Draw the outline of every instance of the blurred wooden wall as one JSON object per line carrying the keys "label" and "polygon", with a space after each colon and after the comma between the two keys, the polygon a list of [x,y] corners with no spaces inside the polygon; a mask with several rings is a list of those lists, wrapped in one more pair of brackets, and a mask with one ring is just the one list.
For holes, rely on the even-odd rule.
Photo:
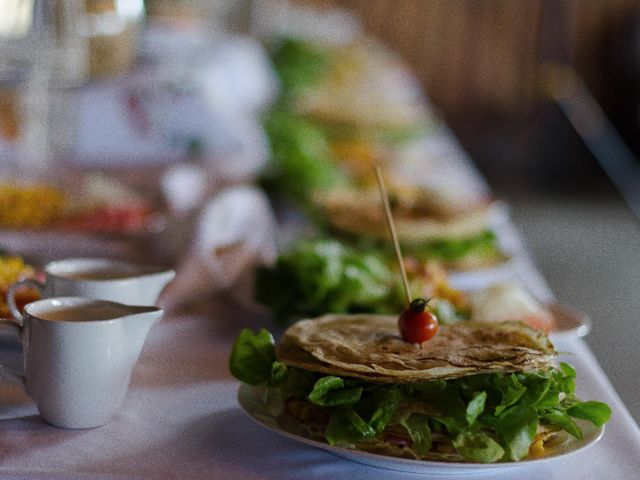
{"label": "blurred wooden wall", "polygon": [[369,32],[400,53],[418,74],[430,96],[449,118],[461,120],[467,115],[514,118],[525,116],[534,105],[539,93],[537,75],[541,59],[559,60],[573,64],[589,83],[597,88],[600,67],[597,62],[606,34],[640,5],[640,0],[311,0],[316,5],[339,6],[358,14]]}

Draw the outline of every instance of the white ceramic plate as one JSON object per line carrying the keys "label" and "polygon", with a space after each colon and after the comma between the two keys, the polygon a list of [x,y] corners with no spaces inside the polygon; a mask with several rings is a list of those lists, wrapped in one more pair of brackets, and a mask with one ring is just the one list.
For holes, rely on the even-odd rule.
{"label": "white ceramic plate", "polygon": [[477,463],[445,462],[414,460],[383,455],[332,446],[326,443],[305,437],[301,432],[296,430],[294,426],[285,427],[279,423],[276,415],[268,409],[262,400],[261,389],[242,384],[238,392],[238,401],[243,411],[251,418],[263,426],[281,435],[299,442],[322,449],[339,456],[359,463],[389,470],[443,476],[460,475],[493,471],[502,471],[508,469],[519,469],[534,468],[541,464],[559,460],[563,461],[568,456],[596,443],[601,438],[605,427],[597,428],[587,421],[575,420],[584,432],[584,437],[581,441],[572,437],[549,450],[549,455],[543,458],[511,462],[487,464]]}

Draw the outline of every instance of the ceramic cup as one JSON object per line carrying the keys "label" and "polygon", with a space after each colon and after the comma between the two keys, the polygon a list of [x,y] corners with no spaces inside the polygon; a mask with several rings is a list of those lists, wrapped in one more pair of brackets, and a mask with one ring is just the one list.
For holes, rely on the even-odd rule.
{"label": "ceramic cup", "polygon": [[16,334],[22,344],[24,356],[24,375],[10,370],[0,365],[0,377],[21,385],[36,404],[43,419],[54,426],[77,429],[97,427],[106,424],[121,405],[127,391],[132,371],[141,351],[147,334],[153,323],[161,317],[163,311],[155,307],[129,306],[112,302],[75,297],[59,297],[32,302],[25,307],[22,325],[10,320],[0,320],[0,328]]}
{"label": "ceramic cup", "polygon": [[28,279],[12,284],[7,293],[7,302],[14,318],[21,322],[22,315],[17,307],[15,300],[15,291],[22,286],[30,286],[39,290],[43,298],[63,296],[74,296],[113,301],[129,305],[154,305],[163,288],[174,278],[175,274],[174,270],[165,270],[156,267],[144,266],[117,260],[98,258],[72,258],[49,263],[45,267],[45,283],[32,279]]}

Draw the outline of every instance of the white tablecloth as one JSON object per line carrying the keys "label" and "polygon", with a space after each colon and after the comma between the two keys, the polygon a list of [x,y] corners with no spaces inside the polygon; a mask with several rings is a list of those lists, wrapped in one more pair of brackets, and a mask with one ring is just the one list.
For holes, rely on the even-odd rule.
{"label": "white tablecloth", "polygon": [[[163,478],[317,479],[346,478],[353,480],[420,478],[424,476],[379,469],[352,462],[282,437],[253,422],[240,409],[236,400],[237,382],[228,374],[227,359],[232,341],[242,327],[270,326],[268,318],[259,318],[240,305],[219,298],[197,306],[198,311],[167,316],[152,328],[137,366],[124,404],[111,423],[92,430],[63,430],[48,425],[41,420],[34,405],[18,387],[0,381],[0,479]],[[519,476],[529,479],[561,480],[610,478],[617,479],[637,478],[640,467],[640,430],[621,401],[583,340],[569,337],[556,341],[557,351],[570,352],[561,359],[574,365],[578,373],[577,393],[580,398],[604,400],[612,407],[613,415],[600,442],[584,451],[557,461],[518,472],[509,471],[479,475],[472,478],[510,479]],[[517,278],[542,300],[551,300],[554,296],[531,262],[519,235],[508,220],[497,228],[501,241],[517,259]],[[20,364],[20,349],[14,339],[0,336],[0,362]]]}
{"label": "white tablecloth", "polygon": [[[258,321],[241,307],[218,301],[210,306],[202,305],[201,312],[166,317],[153,328],[136,369],[124,405],[112,422],[100,428],[88,430],[63,430],[48,425],[41,420],[32,402],[16,387],[0,383],[0,477],[21,479],[140,478],[205,478],[326,479],[330,478],[369,479],[426,478],[422,476],[394,472],[361,465],[282,437],[263,428],[244,415],[236,401],[237,382],[230,377],[226,366],[231,340],[242,326],[256,327]],[[608,381],[585,343],[578,339],[557,342],[558,350],[573,353],[565,358],[576,367],[578,374],[577,394],[586,399],[599,399],[609,403],[614,413],[602,440],[594,446],[567,459],[521,472],[531,479],[636,478],[640,461],[640,431]],[[15,356],[19,351],[13,342],[5,338],[0,343],[3,358]],[[491,473],[477,478],[513,478],[514,471],[503,474]]]}

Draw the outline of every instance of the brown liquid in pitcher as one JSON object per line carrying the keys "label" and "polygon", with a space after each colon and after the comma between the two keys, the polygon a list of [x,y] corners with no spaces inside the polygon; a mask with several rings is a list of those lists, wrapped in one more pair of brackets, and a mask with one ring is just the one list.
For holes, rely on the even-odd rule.
{"label": "brown liquid in pitcher", "polygon": [[84,270],[65,272],[59,275],[65,278],[75,280],[115,280],[133,277],[145,273],[145,271],[113,267],[106,267],[104,268],[89,270]]}
{"label": "brown liquid in pitcher", "polygon": [[85,322],[116,319],[128,315],[126,310],[113,305],[93,303],[80,304],[82,305],[53,307],[50,310],[34,312],[32,316],[47,320],[58,321],[81,322]]}

